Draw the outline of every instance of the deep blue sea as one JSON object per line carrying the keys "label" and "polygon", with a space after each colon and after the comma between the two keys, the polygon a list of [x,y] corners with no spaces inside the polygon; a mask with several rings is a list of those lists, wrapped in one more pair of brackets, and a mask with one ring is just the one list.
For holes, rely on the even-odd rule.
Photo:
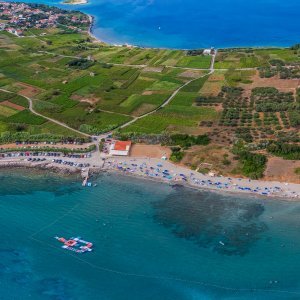
{"label": "deep blue sea", "polygon": [[[92,15],[96,18],[94,33],[100,39],[110,43],[127,43],[142,46],[178,48],[186,49],[191,48],[209,47],[262,46],[288,46],[300,42],[300,0],[211,0],[207,1],[201,0],[90,0],[89,4],[74,7],[77,9]],[[59,0],[25,0],[29,2],[43,3],[61,6]]]}
{"label": "deep blue sea", "polygon": [[[114,175],[104,174],[92,180],[99,185],[93,188],[83,188],[77,178],[63,178],[48,174],[19,171],[0,171],[0,224],[1,232],[0,255],[0,299],[69,300],[107,299],[112,300],[157,300],[254,299],[300,299],[300,203],[259,199],[243,196],[232,196],[191,190],[180,187],[175,188],[167,185]],[[56,235],[68,238],[79,235],[94,243],[94,252],[78,255],[60,248],[60,243],[54,239]]]}

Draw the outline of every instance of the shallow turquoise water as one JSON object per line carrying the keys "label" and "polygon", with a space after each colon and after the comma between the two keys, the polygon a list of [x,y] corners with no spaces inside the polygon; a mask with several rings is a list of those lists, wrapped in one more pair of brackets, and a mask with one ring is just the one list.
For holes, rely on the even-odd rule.
{"label": "shallow turquoise water", "polygon": [[[13,172],[2,171],[0,178],[0,226],[1,230],[0,299],[182,299],[300,299],[300,259],[299,220],[300,204],[251,198],[243,196],[237,197],[206,192],[197,192],[182,188],[173,188],[167,185],[113,175],[103,175],[93,180],[99,184],[94,188],[82,188],[78,179],[66,179],[38,174],[22,175],[22,171]],[[61,249],[59,243],[54,239],[56,235],[67,237],[79,235],[95,244],[94,252],[80,255]]]}
{"label": "shallow turquoise water", "polygon": [[[89,4],[77,6],[75,8],[95,16],[96,20],[94,31],[95,35],[106,42],[115,43],[128,43],[143,46],[177,48],[219,47],[264,46],[290,46],[300,41],[299,21],[300,15],[300,0],[254,0],[250,1],[240,0],[212,0],[208,1],[200,0],[89,0]],[[74,7],[61,5],[62,0],[23,0],[28,2],[44,3],[73,9]]]}

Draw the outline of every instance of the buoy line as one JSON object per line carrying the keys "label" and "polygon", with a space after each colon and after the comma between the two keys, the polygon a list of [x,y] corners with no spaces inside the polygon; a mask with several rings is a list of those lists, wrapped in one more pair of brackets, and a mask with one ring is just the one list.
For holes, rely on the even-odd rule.
{"label": "buoy line", "polygon": [[[95,269],[102,271],[116,274],[122,276],[127,276],[140,278],[160,280],[176,281],[181,282],[189,283],[203,286],[216,288],[229,291],[244,292],[259,292],[276,293],[287,294],[300,295],[300,292],[289,291],[285,290],[264,289],[238,288],[233,288],[219,285],[205,282],[201,281],[185,279],[176,277],[168,277],[143,274],[134,273],[126,272],[108,268],[102,267],[86,260],[76,255],[71,252],[64,253],[73,257],[79,261],[84,263]],[[45,245],[49,247],[61,250],[53,245],[40,240],[35,238],[32,235],[30,238],[35,241]]]}

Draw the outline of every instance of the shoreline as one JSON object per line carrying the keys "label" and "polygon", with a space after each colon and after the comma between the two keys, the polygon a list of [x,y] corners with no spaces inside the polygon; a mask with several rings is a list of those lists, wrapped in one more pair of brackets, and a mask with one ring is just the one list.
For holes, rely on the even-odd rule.
{"label": "shoreline", "polygon": [[90,37],[96,40],[96,42],[102,43],[106,43],[103,41],[102,41],[93,34],[93,28],[95,25],[95,17],[89,14],[87,14],[88,17],[90,22],[89,27],[87,32]]}
{"label": "shoreline", "polygon": [[[135,44],[127,43],[127,42],[119,44],[116,42],[114,43],[106,41],[100,37],[97,37],[91,30],[91,37],[100,42],[111,46],[120,47],[124,45],[146,49],[170,50],[179,50],[186,51],[190,50],[210,48],[213,46],[212,44],[205,46],[199,46],[183,48],[183,47],[159,46],[150,46]],[[297,41],[288,43],[285,43],[282,45],[273,45],[275,44],[269,45],[236,45],[222,46],[214,45],[216,49],[226,50],[239,49],[288,49],[293,45],[297,43]],[[56,7],[62,9],[60,5],[67,6],[63,9],[73,10],[74,7],[78,6],[78,7],[90,4],[92,2],[89,0],[78,0],[80,3],[67,3],[63,1],[53,4],[49,3],[44,5]],[[95,27],[95,23],[94,20],[96,17],[84,11],[80,10],[79,11],[87,16],[93,20],[93,24],[89,27]],[[9,2],[13,2],[13,0],[6,0]],[[30,3],[30,1],[26,1],[23,3]],[[44,4],[42,1],[37,3]]]}
{"label": "shoreline", "polygon": [[292,198],[288,198],[282,197],[282,198],[275,196],[266,196],[254,194],[250,192],[243,192],[227,191],[215,189],[207,187],[199,187],[192,185],[188,183],[174,183],[161,180],[144,176],[140,176],[127,173],[119,172],[115,170],[111,170],[107,171],[103,171],[103,173],[114,174],[121,176],[138,179],[141,180],[149,181],[157,183],[166,184],[170,186],[175,188],[177,187],[190,189],[196,191],[202,191],[214,193],[221,195],[231,195],[236,197],[241,196],[246,196],[251,197],[256,199],[276,201],[282,201],[295,202],[299,201]]}
{"label": "shoreline", "polygon": [[[158,159],[148,159],[128,157],[127,158],[111,157],[102,161],[102,165],[93,164],[93,159],[90,160],[91,166],[88,168],[91,175],[105,173],[113,173],[125,176],[167,184],[171,186],[182,186],[196,190],[235,195],[248,195],[256,198],[267,199],[291,201],[300,201],[300,184],[292,184],[277,182],[254,180],[248,180],[239,178],[217,177],[211,177],[173,164],[167,161],[162,161]],[[74,167],[62,164],[57,164],[52,161],[32,162],[22,159],[11,159],[9,160],[0,160],[0,169],[9,169],[11,170],[23,168],[28,169],[36,169],[44,171],[51,171],[56,174],[64,176],[79,175],[83,169],[78,167]],[[148,172],[158,167],[157,165],[162,165],[161,170],[157,171],[158,177]],[[163,169],[167,169],[172,179],[163,176]],[[81,162],[85,162],[90,161],[87,159],[82,159]],[[132,165],[138,165],[134,168]]]}
{"label": "shoreline", "polygon": [[[95,21],[96,17],[90,14],[88,14],[84,12],[82,12],[82,13],[87,15],[90,21],[90,25],[88,30],[87,32],[90,37],[96,40],[96,42],[103,43],[104,43],[110,46],[117,47],[121,47],[126,46],[136,48],[148,49],[167,50],[189,51],[190,50],[201,49],[210,48],[211,46],[212,45],[205,47],[204,46],[200,47],[189,48],[165,47],[146,46],[135,44],[127,43],[119,44],[108,42],[107,42],[99,37],[98,37],[93,33],[93,29],[95,26]],[[270,46],[265,45],[257,46],[253,46],[255,45],[251,46],[237,46],[217,47],[215,48],[219,51],[233,50],[238,49],[238,50],[247,49],[257,49],[261,50],[268,49],[288,49],[293,45],[285,46],[274,45]],[[90,0],[86,0],[86,3],[78,4],[71,4],[72,5],[77,5],[88,4]],[[65,4],[70,5],[70,4],[71,3],[66,3],[62,2],[62,4],[67,5]]]}
{"label": "shoreline", "polygon": [[[177,181],[159,178],[154,177],[140,174],[132,173],[128,171],[123,171],[116,169],[104,168],[105,171],[125,176],[167,184],[171,186],[181,186],[195,190],[202,191],[214,192],[220,194],[235,195],[237,196],[242,195],[246,195],[257,198],[262,199],[278,200],[291,201],[300,201],[300,184],[288,184],[287,187],[296,187],[297,193],[296,198],[293,193],[294,191],[282,190],[275,191],[275,193],[271,193],[267,195],[263,195],[246,189],[242,190],[236,186],[236,189],[224,188],[219,188],[219,185],[201,185],[197,184],[194,180],[182,181]],[[255,180],[249,180],[232,178],[233,182],[239,181],[244,184],[247,182],[250,187],[251,185],[265,187],[269,186],[269,189],[278,185],[281,186],[284,184],[279,182],[274,182]],[[214,180],[217,182],[223,179],[227,180],[227,177],[210,177],[199,173],[194,175],[213,182]],[[193,171],[186,169],[189,173],[193,174]],[[288,194],[281,194],[281,192],[286,193]],[[136,161],[134,158],[132,161]],[[180,167],[181,171],[183,169]]]}
{"label": "shoreline", "polygon": [[71,0],[69,3],[68,0],[65,0],[61,2],[64,5],[84,5],[89,3],[89,0]]}

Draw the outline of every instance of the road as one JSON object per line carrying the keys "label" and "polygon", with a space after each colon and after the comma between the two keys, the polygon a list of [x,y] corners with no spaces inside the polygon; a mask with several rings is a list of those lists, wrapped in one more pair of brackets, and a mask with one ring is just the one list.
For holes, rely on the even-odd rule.
{"label": "road", "polygon": [[211,64],[209,73],[203,75],[193,79],[180,86],[177,90],[174,91],[170,97],[159,106],[155,109],[145,114],[138,117],[136,117],[132,120],[118,127],[120,129],[122,129],[132,124],[138,120],[148,116],[156,112],[160,109],[168,105],[182,89],[191,83],[199,79],[210,75],[215,71],[214,66],[215,62],[215,58],[217,54],[217,49],[214,54],[212,56]]}
{"label": "road", "polygon": [[[210,68],[196,68],[184,67],[168,65],[160,65],[163,67],[174,69],[178,69],[196,71],[207,71],[212,70],[213,67],[214,69],[215,59],[217,54],[217,50],[215,50],[215,54],[213,56],[212,54],[212,59]],[[155,67],[155,66],[144,64],[130,64],[114,63],[106,62],[108,65],[117,66],[129,67],[142,69],[148,67]],[[53,52],[45,51],[36,51],[39,53],[51,55],[60,57],[65,58],[81,59],[84,57],[78,56],[74,56],[59,54]],[[234,68],[235,70],[242,71],[257,70],[257,66],[253,68]],[[228,68],[219,68],[214,70],[223,71],[227,71],[230,69]]]}
{"label": "road", "polygon": [[145,114],[138,117],[136,117],[132,120],[124,124],[119,127],[117,127],[121,129],[126,127],[132,124],[138,120],[148,116],[156,112],[160,109],[168,105],[182,89],[191,83],[197,80],[206,76],[208,76],[214,72],[213,68],[210,72],[199,77],[193,79],[180,86],[178,89],[173,92],[171,96],[167,99],[159,106],[155,109]]}
{"label": "road", "polygon": [[[84,133],[69,126],[62,122],[56,120],[52,118],[50,118],[35,111],[33,107],[33,103],[32,99],[26,96],[22,95],[19,95],[23,97],[28,100],[29,106],[29,110],[34,114],[43,118],[47,119],[47,120],[52,122],[63,127],[79,134],[87,137],[91,137],[91,135]],[[10,91],[3,89],[0,88],[0,91],[6,92],[12,94],[17,94]]]}
{"label": "road", "polygon": [[[182,89],[191,83],[199,79],[211,75],[215,71],[214,67],[217,50],[213,56],[212,54],[212,60],[209,72],[201,76],[192,79],[188,81],[175,90],[170,97],[165,100],[162,104],[153,110],[140,116],[134,118],[128,122],[125,123],[114,129],[121,129],[126,127],[132,124],[141,119],[153,114],[162,108],[168,105]],[[96,144],[97,150],[99,149],[98,145],[99,145],[100,140],[108,135],[112,134],[111,130],[107,132],[103,133],[99,135],[92,135],[82,132],[71,127],[64,123],[52,118],[46,116],[35,111],[33,107],[33,100],[29,97],[22,95],[21,96],[28,100],[29,106],[29,110],[34,114],[65,128],[72,131],[84,136],[93,138],[93,142]],[[0,88],[0,91],[7,92],[7,93],[16,94],[10,91]],[[59,55],[60,56],[72,58],[78,58],[80,57]],[[52,54],[54,53],[43,51],[38,51],[45,53]],[[104,111],[110,113],[115,113],[110,111]],[[130,65],[123,65],[126,66],[132,66]],[[114,65],[120,65],[119,63]],[[209,69],[205,69],[206,71]],[[142,65],[139,66],[142,67]]]}

